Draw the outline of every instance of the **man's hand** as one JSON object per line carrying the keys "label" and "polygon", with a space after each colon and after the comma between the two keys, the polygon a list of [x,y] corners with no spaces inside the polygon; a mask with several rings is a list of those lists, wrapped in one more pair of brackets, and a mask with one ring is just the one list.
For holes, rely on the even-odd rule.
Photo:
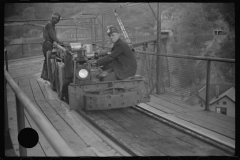
{"label": "man's hand", "polygon": [[96,65],[97,64],[97,60],[89,60],[89,61],[92,65]]}
{"label": "man's hand", "polygon": [[64,46],[64,43],[59,41],[58,44],[62,46]]}

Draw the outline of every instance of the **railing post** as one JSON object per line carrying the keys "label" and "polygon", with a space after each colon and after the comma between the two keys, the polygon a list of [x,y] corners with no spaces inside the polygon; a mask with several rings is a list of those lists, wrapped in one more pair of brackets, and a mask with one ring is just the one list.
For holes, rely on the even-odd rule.
{"label": "railing post", "polygon": [[95,43],[97,40],[97,20],[98,19],[94,18],[94,23],[95,35]]}
{"label": "railing post", "polygon": [[4,51],[5,57],[5,61],[6,69],[8,72],[8,56],[6,48]]}
{"label": "railing post", "polygon": [[161,57],[159,56],[161,53],[161,13],[160,9],[161,10],[159,6],[161,5],[158,2],[157,9],[157,45],[156,43],[157,47],[156,68],[156,94],[158,94],[162,93],[162,84],[163,86],[161,79],[162,78],[164,78],[160,76],[161,66],[160,67],[161,63]]}
{"label": "railing post", "polygon": [[90,21],[91,27],[91,43],[93,43],[93,22],[92,18],[90,19],[91,23]]}
{"label": "railing post", "polygon": [[7,83],[5,76],[4,77],[4,123],[5,121],[4,127],[5,135],[6,137],[9,130],[8,117],[8,112],[7,97],[7,91],[6,87]]}
{"label": "railing post", "polygon": [[76,43],[77,41],[77,25],[76,27]]}
{"label": "railing post", "polygon": [[[5,121],[4,126],[5,136],[7,136],[9,130],[8,117],[8,112],[7,97],[7,87],[6,89],[7,83],[5,75],[4,77],[4,123]],[[6,49],[4,50],[5,60],[6,69],[8,72],[8,58],[7,51]]]}
{"label": "railing post", "polygon": [[104,14],[102,14],[102,46],[104,47],[105,34],[104,33]]}
{"label": "railing post", "polygon": [[[18,133],[23,129],[25,128],[25,124],[24,113],[24,108],[20,101],[19,100],[16,94],[15,93],[16,103],[17,119]],[[19,148],[20,156],[27,156],[27,149],[19,144]]]}
{"label": "railing post", "polygon": [[23,51],[23,42],[22,44],[22,58],[24,54]]}
{"label": "railing post", "polygon": [[211,61],[209,60],[207,60],[207,70],[206,85],[206,95],[205,110],[208,111],[209,111],[209,98],[210,86],[210,82],[211,68]]}

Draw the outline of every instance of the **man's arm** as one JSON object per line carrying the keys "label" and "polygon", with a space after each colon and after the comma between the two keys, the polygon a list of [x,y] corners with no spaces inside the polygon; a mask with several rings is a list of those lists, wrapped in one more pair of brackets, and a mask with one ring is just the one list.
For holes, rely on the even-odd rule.
{"label": "man's arm", "polygon": [[106,62],[110,61],[114,59],[120,54],[123,52],[123,49],[121,45],[117,44],[114,48],[114,49],[111,53],[111,54],[104,57],[98,60],[97,61],[97,65],[100,65]]}

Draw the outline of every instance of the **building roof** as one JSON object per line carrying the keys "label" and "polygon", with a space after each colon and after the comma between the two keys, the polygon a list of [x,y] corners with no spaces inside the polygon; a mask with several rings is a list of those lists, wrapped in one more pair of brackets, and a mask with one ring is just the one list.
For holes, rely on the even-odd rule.
{"label": "building roof", "polygon": [[[231,88],[232,87],[234,87],[234,85],[224,84],[210,84],[210,88],[209,99],[210,102],[215,96],[216,98],[216,86],[219,86],[219,95],[223,94],[225,92]],[[193,95],[197,94],[199,98],[200,96],[201,98],[201,99],[205,101],[206,97],[206,84],[200,84],[196,86],[195,86],[191,89],[189,98],[187,100],[191,98]]]}
{"label": "building roof", "polygon": [[235,89],[236,88],[232,87],[226,91],[220,95],[219,95],[218,99],[217,97],[214,97],[210,102],[210,104],[212,104],[217,101],[223,98],[223,97],[227,97],[233,101],[234,103],[235,101]]}

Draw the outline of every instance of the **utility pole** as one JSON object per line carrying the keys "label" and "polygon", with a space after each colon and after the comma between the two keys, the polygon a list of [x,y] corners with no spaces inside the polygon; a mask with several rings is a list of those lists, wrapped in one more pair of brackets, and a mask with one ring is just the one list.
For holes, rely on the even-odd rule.
{"label": "utility pole", "polygon": [[160,94],[161,93],[162,85],[161,80],[162,76],[161,78],[160,73],[161,68],[160,70],[161,65],[160,56],[157,56],[161,54],[161,14],[162,12],[160,8],[160,4],[158,2],[157,9],[157,41],[156,46],[157,44],[157,51],[156,55],[157,53],[156,62],[156,94]]}

